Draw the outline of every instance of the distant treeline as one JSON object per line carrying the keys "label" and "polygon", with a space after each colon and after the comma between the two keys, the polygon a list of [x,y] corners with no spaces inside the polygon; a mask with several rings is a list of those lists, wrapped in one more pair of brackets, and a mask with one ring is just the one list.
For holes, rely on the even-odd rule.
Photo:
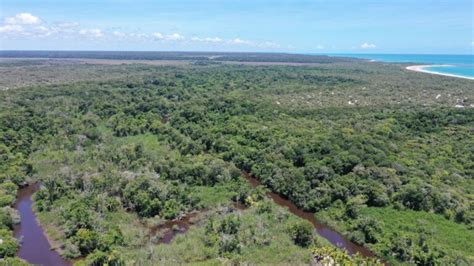
{"label": "distant treeline", "polygon": [[354,59],[339,57],[333,57],[322,55],[309,55],[281,53],[253,53],[221,52],[152,52],[145,51],[141,52],[107,51],[0,51],[0,57],[15,58],[71,58],[94,59],[107,59],[130,60],[177,60],[206,61],[226,61],[249,62],[280,62],[303,63],[333,63],[355,61],[359,59]]}

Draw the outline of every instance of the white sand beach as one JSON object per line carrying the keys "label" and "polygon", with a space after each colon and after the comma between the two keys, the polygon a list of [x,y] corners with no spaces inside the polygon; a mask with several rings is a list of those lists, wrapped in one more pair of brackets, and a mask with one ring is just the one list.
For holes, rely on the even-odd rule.
{"label": "white sand beach", "polygon": [[425,68],[429,67],[440,66],[449,66],[447,65],[415,65],[413,66],[409,66],[405,68],[408,70],[430,74],[439,75],[453,77],[474,80],[474,78],[460,75],[451,74],[443,73],[435,71],[426,70]]}

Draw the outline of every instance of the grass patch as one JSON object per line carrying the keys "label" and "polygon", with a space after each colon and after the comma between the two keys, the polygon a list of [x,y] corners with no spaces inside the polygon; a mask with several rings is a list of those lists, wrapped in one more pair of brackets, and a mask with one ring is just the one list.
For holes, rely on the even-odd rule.
{"label": "grass patch", "polygon": [[427,241],[433,246],[438,248],[453,257],[459,257],[466,258],[472,263],[474,263],[474,232],[470,230],[464,225],[448,220],[441,216],[436,214],[424,212],[420,212],[409,210],[396,210],[392,208],[364,208],[361,212],[362,215],[370,217],[381,222],[382,229],[384,238],[382,242],[373,245],[375,251],[380,250],[381,247],[386,245],[390,235],[401,232],[414,236],[417,236],[421,230],[425,231],[428,236]]}

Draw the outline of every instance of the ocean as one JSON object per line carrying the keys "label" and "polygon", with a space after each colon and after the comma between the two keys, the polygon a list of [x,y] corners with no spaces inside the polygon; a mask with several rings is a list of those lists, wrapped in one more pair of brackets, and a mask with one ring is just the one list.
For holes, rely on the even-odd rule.
{"label": "ocean", "polygon": [[327,54],[330,56],[341,56],[365,59],[375,61],[397,63],[409,63],[415,65],[427,65],[421,68],[425,71],[435,72],[443,74],[454,75],[462,77],[474,78],[474,55],[440,55],[418,54]]}

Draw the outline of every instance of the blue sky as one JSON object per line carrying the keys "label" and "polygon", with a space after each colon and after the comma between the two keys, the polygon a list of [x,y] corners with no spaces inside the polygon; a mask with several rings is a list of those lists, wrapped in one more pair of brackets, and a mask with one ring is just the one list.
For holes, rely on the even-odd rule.
{"label": "blue sky", "polygon": [[229,1],[224,0],[176,1],[128,0],[77,1],[50,0],[0,0],[0,49],[69,50],[167,50],[208,51],[267,51],[325,53],[417,53],[472,54],[474,46],[474,8],[471,0],[315,0],[311,1],[267,0]]}

